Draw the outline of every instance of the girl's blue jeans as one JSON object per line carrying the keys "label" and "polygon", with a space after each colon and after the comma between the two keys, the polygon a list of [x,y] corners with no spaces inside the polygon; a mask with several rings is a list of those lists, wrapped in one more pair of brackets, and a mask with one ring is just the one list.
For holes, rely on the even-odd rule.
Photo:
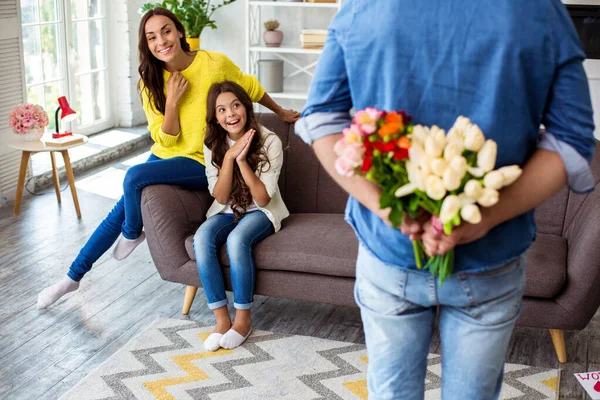
{"label": "girl's blue jeans", "polygon": [[234,308],[239,309],[248,309],[252,308],[255,283],[255,266],[252,253],[253,245],[275,232],[272,223],[262,211],[254,211],[246,214],[238,221],[234,223],[234,215],[227,213],[214,215],[205,221],[198,229],[194,237],[194,249],[199,275],[207,297],[208,307],[212,310],[225,306],[228,302],[225,291],[223,275],[218,259],[220,249],[225,243],[229,261],[232,286],[234,297]]}
{"label": "girl's blue jeans", "polygon": [[360,245],[357,263],[355,298],[361,310],[368,355],[368,391],[370,400],[394,399],[422,400],[424,396],[428,352],[436,316],[436,308],[439,309],[439,324],[442,352],[442,382],[441,395],[444,400],[480,400],[497,399],[502,385],[504,358],[515,322],[520,313],[525,284],[525,257],[520,257],[515,261],[485,272],[475,273],[461,272],[447,278],[440,287],[428,271],[405,270],[382,262]]}
{"label": "girl's blue jeans", "polygon": [[147,186],[159,184],[177,185],[190,190],[206,189],[208,185],[204,167],[200,162],[184,157],[175,157],[167,159],[162,159],[152,154],[144,163],[133,166],[127,170],[123,184],[124,193],[107,216],[96,229],[71,265],[67,274],[73,281],[80,281],[85,274],[91,269],[93,264],[111,247],[121,232],[125,238],[134,239],[140,236],[143,226],[141,210],[141,198],[142,190]]}

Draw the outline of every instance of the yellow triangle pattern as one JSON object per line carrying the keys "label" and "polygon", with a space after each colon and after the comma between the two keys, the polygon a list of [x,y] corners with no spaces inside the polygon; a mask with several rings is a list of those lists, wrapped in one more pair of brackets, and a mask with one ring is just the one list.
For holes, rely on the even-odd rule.
{"label": "yellow triangle pattern", "polygon": [[[170,357],[182,370],[189,375],[173,378],[167,378],[155,381],[144,382],[144,386],[159,400],[177,400],[167,392],[166,387],[191,382],[209,379],[209,376],[203,371],[195,366],[191,361],[198,359],[220,356],[233,353],[232,350],[220,349],[214,352],[206,352],[186,354]],[[206,332],[198,335],[203,342],[212,332]]]}
{"label": "yellow triangle pattern", "polygon": [[[343,387],[344,386],[354,394],[360,398],[365,400],[368,398],[367,379],[351,382],[343,383]],[[368,356],[360,356],[360,360],[368,364]]]}
{"label": "yellow triangle pattern", "polygon": [[556,392],[558,391],[558,377],[554,377],[541,381],[541,383],[542,383],[551,389]]}

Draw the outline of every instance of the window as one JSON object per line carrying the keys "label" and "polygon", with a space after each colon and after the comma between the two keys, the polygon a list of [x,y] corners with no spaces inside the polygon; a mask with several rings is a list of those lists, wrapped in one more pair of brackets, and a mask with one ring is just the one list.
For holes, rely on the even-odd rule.
{"label": "window", "polygon": [[65,94],[72,108],[78,112],[78,120],[69,128],[79,133],[89,134],[107,129],[113,125],[110,117],[106,52],[105,43],[106,18],[105,11],[106,0],[21,0],[21,9],[27,97],[28,101],[42,105],[48,113],[51,120],[49,130],[55,130],[54,114],[58,105],[57,98]]}

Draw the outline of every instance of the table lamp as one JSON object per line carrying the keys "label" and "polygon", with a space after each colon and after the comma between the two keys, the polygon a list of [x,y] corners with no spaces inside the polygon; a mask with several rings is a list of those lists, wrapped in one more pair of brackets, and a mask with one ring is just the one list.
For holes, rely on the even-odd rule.
{"label": "table lamp", "polygon": [[60,133],[58,114],[61,110],[61,115],[60,119],[61,123],[72,121],[77,118],[77,113],[70,106],[65,96],[58,97],[59,106],[55,113],[55,122],[56,132],[52,134],[52,138],[59,138],[72,135],[71,131]]}

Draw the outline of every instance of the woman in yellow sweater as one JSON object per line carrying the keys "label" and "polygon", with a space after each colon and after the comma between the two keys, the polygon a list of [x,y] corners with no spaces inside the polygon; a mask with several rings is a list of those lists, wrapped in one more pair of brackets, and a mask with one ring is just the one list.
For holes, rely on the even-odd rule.
{"label": "woman in yellow sweater", "polygon": [[112,246],[118,237],[123,234],[113,251],[114,258],[121,260],[128,256],[144,239],[141,211],[141,194],[144,187],[156,184],[174,184],[191,190],[206,189],[208,184],[205,173],[203,148],[206,123],[206,100],[209,89],[213,83],[227,80],[236,82],[246,90],[252,100],[270,109],[286,122],[292,122],[299,118],[298,112],[283,109],[272,100],[253,76],[244,74],[232,61],[223,54],[204,51],[191,51],[185,39],[185,29],[179,20],[168,10],[158,7],[145,12],[140,23],[138,51],[139,55],[140,91],[143,107],[148,120],[148,128],[155,143],[151,149],[151,155],[146,162],[132,167],[127,172],[123,184],[124,194],[112,210],[94,232],[71,265],[67,274],[61,281],[44,289],[38,296],[37,308],[46,308],[65,294],[78,289],[80,280],[91,268],[93,263]]}

